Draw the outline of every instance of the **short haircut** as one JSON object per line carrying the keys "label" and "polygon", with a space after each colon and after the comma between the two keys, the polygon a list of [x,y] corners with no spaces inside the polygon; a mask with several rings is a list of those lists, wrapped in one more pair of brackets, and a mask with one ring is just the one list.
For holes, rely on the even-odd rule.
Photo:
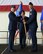
{"label": "short haircut", "polygon": [[28,2],[30,3],[28,4],[33,6],[33,3],[32,2]]}
{"label": "short haircut", "polygon": [[13,5],[11,5],[11,8],[15,8],[15,6]]}

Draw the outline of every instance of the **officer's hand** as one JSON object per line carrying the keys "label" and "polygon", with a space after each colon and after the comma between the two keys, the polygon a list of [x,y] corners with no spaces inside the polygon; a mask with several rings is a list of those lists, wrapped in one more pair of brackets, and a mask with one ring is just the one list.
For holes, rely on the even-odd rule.
{"label": "officer's hand", "polygon": [[25,20],[23,20],[23,23],[26,24]]}
{"label": "officer's hand", "polygon": [[23,4],[21,0],[20,3],[21,4]]}
{"label": "officer's hand", "polygon": [[26,24],[26,22],[23,23]]}

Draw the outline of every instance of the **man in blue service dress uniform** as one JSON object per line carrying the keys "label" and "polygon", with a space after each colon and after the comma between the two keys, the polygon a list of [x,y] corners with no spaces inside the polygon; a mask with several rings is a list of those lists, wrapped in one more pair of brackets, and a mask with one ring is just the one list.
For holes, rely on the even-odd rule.
{"label": "man in blue service dress uniform", "polygon": [[37,40],[36,33],[38,25],[37,24],[37,13],[35,9],[34,10],[33,5],[30,1],[29,6],[30,11],[29,18],[29,19],[27,23],[28,23],[29,27],[29,34],[32,39],[32,50],[30,51],[35,52],[37,51]]}
{"label": "man in blue service dress uniform", "polygon": [[13,48],[14,46],[14,36],[17,29],[17,22],[16,18],[17,20],[15,13],[14,14],[15,8],[16,7],[12,5],[11,8],[11,13],[10,11],[8,18],[9,16],[9,29],[8,27],[9,31],[9,51],[12,52],[17,51]]}

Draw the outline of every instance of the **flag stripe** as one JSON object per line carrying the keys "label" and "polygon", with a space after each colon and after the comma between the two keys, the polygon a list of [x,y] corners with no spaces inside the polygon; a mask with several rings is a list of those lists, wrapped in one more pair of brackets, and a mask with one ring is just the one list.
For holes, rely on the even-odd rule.
{"label": "flag stripe", "polygon": [[[10,11],[11,5],[5,5],[3,6],[4,5],[0,6],[0,12],[4,11],[8,11],[6,12]],[[42,8],[43,6],[34,6],[34,8],[35,8],[37,12],[41,12],[42,10]],[[29,11],[29,6],[27,5],[23,5],[23,10],[28,11]],[[19,5],[14,5],[17,6]],[[16,8],[16,10],[17,10],[17,9]]]}

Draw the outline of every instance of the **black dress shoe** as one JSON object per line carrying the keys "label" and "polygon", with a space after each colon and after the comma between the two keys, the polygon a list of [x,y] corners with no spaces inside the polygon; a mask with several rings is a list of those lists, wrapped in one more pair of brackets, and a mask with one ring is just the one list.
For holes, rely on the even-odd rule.
{"label": "black dress shoe", "polygon": [[23,49],[25,47],[21,46],[20,48]]}
{"label": "black dress shoe", "polygon": [[37,52],[39,50],[36,49],[32,50],[34,49],[28,51],[31,52]]}
{"label": "black dress shoe", "polygon": [[31,52],[37,52],[37,50],[31,50]]}
{"label": "black dress shoe", "polygon": [[10,49],[9,52],[16,52],[16,50],[14,49]]}

